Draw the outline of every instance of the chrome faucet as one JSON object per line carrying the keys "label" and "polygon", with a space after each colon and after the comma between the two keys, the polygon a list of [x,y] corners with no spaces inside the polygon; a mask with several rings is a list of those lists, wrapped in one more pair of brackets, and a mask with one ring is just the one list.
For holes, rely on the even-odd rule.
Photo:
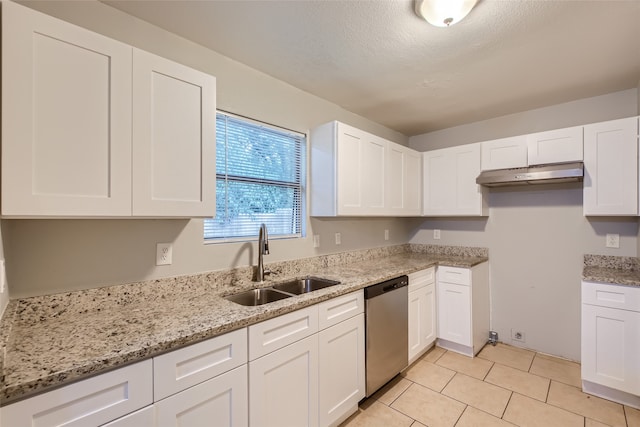
{"label": "chrome faucet", "polygon": [[262,223],[260,228],[258,240],[258,264],[257,268],[256,281],[261,282],[263,281],[266,274],[270,274],[270,271],[264,271],[263,256],[269,254],[269,249],[268,234],[266,224]]}

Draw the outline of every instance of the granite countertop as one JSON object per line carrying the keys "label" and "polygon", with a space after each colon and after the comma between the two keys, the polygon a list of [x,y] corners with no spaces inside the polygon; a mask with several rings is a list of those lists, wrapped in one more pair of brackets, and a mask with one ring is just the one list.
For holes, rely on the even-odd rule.
{"label": "granite countertop", "polygon": [[188,345],[341,295],[358,290],[375,283],[437,265],[470,267],[488,260],[486,249],[459,252],[442,250],[432,254],[430,245],[401,245],[400,249],[386,253],[374,253],[370,250],[360,251],[357,255],[343,254],[315,258],[311,261],[274,263],[267,265],[275,274],[259,286],[268,286],[294,277],[315,276],[341,281],[339,285],[255,307],[245,307],[226,300],[224,296],[257,287],[248,274],[249,268],[141,282],[60,294],[13,300],[9,304],[2,319],[2,367],[0,403],[4,405],[40,392]]}
{"label": "granite countertop", "polygon": [[587,281],[640,287],[640,258],[632,257],[606,256],[594,255],[584,255],[583,280]]}

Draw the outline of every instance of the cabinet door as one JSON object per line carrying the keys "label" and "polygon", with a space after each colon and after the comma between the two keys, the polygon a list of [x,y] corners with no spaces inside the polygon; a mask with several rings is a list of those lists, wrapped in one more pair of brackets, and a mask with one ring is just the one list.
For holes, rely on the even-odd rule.
{"label": "cabinet door", "polygon": [[423,153],[424,180],[423,185],[424,192],[423,203],[423,211],[424,215],[448,215],[454,210],[456,195],[456,181],[452,179],[454,174],[455,162],[449,149],[441,149]]}
{"label": "cabinet door", "polygon": [[244,365],[155,403],[157,427],[200,426],[238,427],[248,425],[248,401],[247,366]]}
{"label": "cabinet door", "polygon": [[408,293],[408,311],[408,355],[409,363],[413,362],[423,349],[422,334],[423,336],[424,311],[426,303],[426,295],[421,291],[425,288],[422,288]]}
{"label": "cabinet door", "polygon": [[357,406],[359,401],[365,397],[365,357],[364,314],[360,314],[320,332],[319,339],[319,418],[320,426],[328,426],[344,420]]}
{"label": "cabinet door", "polygon": [[471,346],[471,309],[470,286],[450,283],[444,283],[438,282],[437,286],[438,308],[438,337],[456,343],[466,346]]}
{"label": "cabinet door", "polygon": [[423,318],[421,332],[421,341],[424,349],[429,347],[436,339],[436,327],[437,323],[436,314],[436,291],[435,284],[431,284],[423,290],[425,302],[424,303]]}
{"label": "cabinet door", "polygon": [[583,202],[585,215],[636,215],[638,211],[638,117],[630,118],[588,125],[584,126],[584,181]]}
{"label": "cabinet door", "polygon": [[337,215],[384,215],[385,203],[385,171],[386,163],[385,159],[386,141],[357,129],[338,122],[337,139]]}
{"label": "cabinet door", "polygon": [[427,152],[423,154],[424,164],[424,215],[468,216],[473,215],[486,215],[486,203],[484,199],[484,191],[482,187],[476,184],[475,180],[480,172],[480,143],[475,143]]}
{"label": "cabinet door", "polygon": [[131,216],[131,48],[124,44],[11,2],[2,2],[3,57],[2,66],[2,216]]}
{"label": "cabinet door", "polygon": [[555,130],[527,135],[528,155],[528,165],[534,165],[568,162],[575,162],[583,160],[583,126],[579,126],[568,128]]}
{"label": "cabinet door", "polygon": [[582,356],[581,367],[583,379],[615,389],[636,395],[640,395],[640,339],[640,313],[636,312],[582,304]]}
{"label": "cabinet door", "polygon": [[528,163],[527,160],[527,154],[528,150],[526,136],[518,136],[489,141],[481,142],[481,164],[482,170],[489,170],[509,168],[526,167]]}
{"label": "cabinet door", "polygon": [[475,180],[480,173],[480,144],[476,143],[455,147],[451,149],[454,160],[454,166],[455,176],[452,177],[455,183],[455,205],[453,213],[457,215],[487,215],[487,210],[486,203],[484,199],[484,188],[477,184]]}
{"label": "cabinet door", "polygon": [[427,285],[409,293],[408,321],[409,335],[409,363],[411,363],[427,348],[436,340],[435,295],[435,284]]}
{"label": "cabinet door", "polygon": [[386,198],[388,205],[387,213],[397,216],[405,216],[420,215],[422,204],[422,157],[421,153],[394,143],[388,143],[387,160]]}
{"label": "cabinet door", "polygon": [[65,386],[4,407],[2,409],[2,426],[76,426],[101,425],[151,404],[153,400],[152,381],[152,362],[151,359],[141,362]]}
{"label": "cabinet door", "polygon": [[318,426],[318,338],[316,334],[252,361],[249,364],[249,418],[251,426],[277,427],[288,426]]}
{"label": "cabinet door", "polygon": [[140,50],[134,49],[133,60],[133,214],[137,216],[215,217],[215,131],[216,81],[212,76]]}

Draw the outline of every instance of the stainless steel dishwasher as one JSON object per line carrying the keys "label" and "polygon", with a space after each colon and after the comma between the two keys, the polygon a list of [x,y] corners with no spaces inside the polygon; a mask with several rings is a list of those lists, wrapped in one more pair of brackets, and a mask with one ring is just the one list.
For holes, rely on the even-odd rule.
{"label": "stainless steel dishwasher", "polygon": [[408,277],[405,275],[374,285],[365,288],[365,323],[366,345],[366,397],[371,395],[405,368],[408,364]]}

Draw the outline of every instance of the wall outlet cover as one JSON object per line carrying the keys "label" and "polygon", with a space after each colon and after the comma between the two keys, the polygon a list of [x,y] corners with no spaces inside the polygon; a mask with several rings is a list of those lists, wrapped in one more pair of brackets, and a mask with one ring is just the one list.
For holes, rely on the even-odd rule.
{"label": "wall outlet cover", "polygon": [[172,264],[172,243],[157,243],[156,260],[156,265],[160,266],[161,265],[168,265]]}
{"label": "wall outlet cover", "polygon": [[619,234],[606,234],[606,247],[611,248],[619,248]]}
{"label": "wall outlet cover", "polygon": [[433,233],[433,237],[435,240],[439,240],[441,237],[441,230],[439,229],[434,229]]}

